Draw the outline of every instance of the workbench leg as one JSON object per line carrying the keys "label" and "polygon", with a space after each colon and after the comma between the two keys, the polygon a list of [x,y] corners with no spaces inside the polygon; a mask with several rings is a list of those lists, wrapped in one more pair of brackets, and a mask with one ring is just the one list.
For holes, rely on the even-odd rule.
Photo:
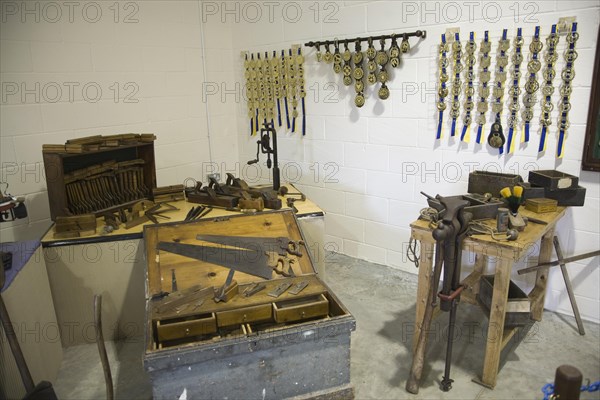
{"label": "workbench leg", "polygon": [[[536,321],[541,321],[543,312],[548,277],[549,267],[545,267],[538,270],[536,274],[536,281],[534,287],[528,296],[531,302],[531,318]],[[555,227],[552,227],[541,239],[538,261],[540,263],[550,262],[553,249],[553,240]]]}
{"label": "workbench leg", "polygon": [[431,285],[432,268],[433,264],[434,250],[434,245],[435,244],[421,241],[419,242],[420,250],[417,296],[416,307],[415,325],[413,341],[413,354],[420,335],[423,319]]}
{"label": "workbench leg", "polygon": [[[475,262],[473,270],[479,277],[483,276],[483,272],[488,263],[489,256],[482,254],[476,254]],[[479,292],[480,283],[481,279],[477,279],[473,286],[473,294],[476,299]]]}
{"label": "workbench leg", "polygon": [[508,293],[510,281],[510,276],[513,264],[512,259],[497,258],[494,279],[493,294],[490,312],[482,379],[483,384],[493,388],[496,383],[503,340],[504,327],[506,307],[508,299]]}

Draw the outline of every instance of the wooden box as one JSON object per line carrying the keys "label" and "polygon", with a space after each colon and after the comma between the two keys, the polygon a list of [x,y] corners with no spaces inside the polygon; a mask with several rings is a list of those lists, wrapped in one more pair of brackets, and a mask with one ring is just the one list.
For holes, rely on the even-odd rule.
{"label": "wooden box", "polygon": [[[154,142],[138,142],[131,144],[121,145],[117,147],[103,148],[93,151],[89,151],[82,153],[73,153],[44,151],[43,156],[51,218],[54,222],[56,217],[70,215],[69,206],[69,197],[65,180],[66,175],[72,174],[76,171],[108,162],[116,161],[117,163],[134,160],[144,160],[142,170],[143,180],[150,191],[156,187],[156,178],[154,148]],[[99,207],[93,212],[103,210]]]}
{"label": "wooden box", "polygon": [[[154,399],[179,398],[184,393],[189,398],[261,398],[265,399],[308,398],[323,395],[334,395],[338,398],[353,398],[353,391],[350,381],[350,336],[355,327],[355,319],[317,274],[308,248],[300,242],[299,251],[301,256],[293,255],[292,271],[295,276],[285,277],[273,270],[269,280],[236,270],[230,289],[238,293],[225,302],[214,299],[227,278],[230,268],[166,251],[164,242],[212,247],[217,251],[222,248],[236,249],[245,254],[249,246],[236,245],[228,246],[200,240],[197,235],[228,235],[235,242],[235,237],[288,238],[294,241],[304,241],[295,216],[290,210],[148,226],[144,230],[147,266],[146,273],[146,344],[143,364],[151,379]],[[293,285],[277,298],[269,294],[284,282]],[[247,298],[243,293],[257,283],[266,285],[264,289]],[[309,284],[297,294],[291,293],[296,285],[305,281]],[[257,245],[257,251],[270,253],[277,249],[264,249]]]}
{"label": "wooden box", "polygon": [[525,204],[525,208],[530,211],[538,213],[542,213],[553,212],[557,210],[558,203],[556,200],[544,198],[532,198],[526,200]]}
{"label": "wooden box", "polygon": [[566,189],[575,188],[578,186],[579,178],[575,176],[555,170],[535,170],[529,172],[529,177],[528,179],[530,183],[537,186],[546,188],[548,190],[553,191],[561,189]]}
{"label": "wooden box", "polygon": [[[506,306],[505,327],[514,327],[525,326],[530,322],[531,310],[531,305],[530,300],[526,294],[512,281],[510,280],[508,296],[508,301]],[[479,304],[486,310],[489,316],[491,306],[493,293],[494,278],[493,274],[480,277],[480,287],[478,295]]]}

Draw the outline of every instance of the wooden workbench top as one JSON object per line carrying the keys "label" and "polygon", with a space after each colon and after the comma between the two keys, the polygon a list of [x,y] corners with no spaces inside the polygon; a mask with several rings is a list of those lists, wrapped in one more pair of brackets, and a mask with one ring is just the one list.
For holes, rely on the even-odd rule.
{"label": "wooden workbench top", "polygon": [[[463,249],[473,252],[483,254],[489,256],[506,258],[517,261],[537,246],[539,239],[553,228],[556,223],[563,217],[566,211],[566,207],[558,207],[557,211],[548,213],[536,213],[521,207],[518,212],[523,216],[534,218],[547,222],[547,225],[536,224],[529,222],[523,231],[519,233],[519,238],[515,241],[498,241],[493,239],[490,235],[482,234],[474,234],[464,240]],[[424,220],[417,220],[410,224],[412,232],[411,234],[414,239],[432,243],[436,242],[431,235],[432,230],[429,225],[429,222]],[[496,228],[496,219],[488,219],[481,222],[494,229]]]}
{"label": "wooden workbench top", "polygon": [[[100,217],[97,221],[96,234],[83,237],[68,239],[59,239],[55,238],[55,234],[54,225],[51,226],[42,239],[42,246],[46,247],[105,242],[120,240],[125,240],[138,239],[142,237],[144,226],[153,223],[149,221],[126,230],[124,224],[120,225],[119,229],[109,233],[101,234],[104,225],[104,218]],[[182,200],[181,201],[167,202],[180,210],[165,213],[170,219],[159,219],[160,222],[174,222],[183,221],[190,209],[199,205]],[[308,198],[304,201],[296,201],[294,204],[297,210],[296,217],[301,218],[312,216],[324,216],[324,211]],[[205,218],[237,215],[242,213],[234,211],[229,211],[219,208],[214,208]],[[290,209],[286,204],[286,197],[280,196],[283,205],[282,210]],[[297,192],[297,190],[293,185],[287,184],[291,192]]]}

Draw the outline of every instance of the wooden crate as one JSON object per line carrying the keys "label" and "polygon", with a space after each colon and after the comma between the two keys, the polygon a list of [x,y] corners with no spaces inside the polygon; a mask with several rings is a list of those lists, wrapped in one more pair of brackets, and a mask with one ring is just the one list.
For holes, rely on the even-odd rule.
{"label": "wooden crate", "polygon": [[151,191],[156,185],[156,174],[154,148],[154,142],[143,143],[139,142],[132,144],[121,145],[117,147],[103,148],[93,151],[88,151],[84,153],[72,153],[43,151],[43,157],[49,201],[51,218],[54,222],[57,216],[69,216],[67,191],[65,180],[66,175],[85,168],[111,161],[121,162],[139,159],[144,160],[143,173],[145,182]]}
{"label": "wooden crate", "polygon": [[[236,271],[234,277],[240,293],[226,302],[215,302],[214,289],[224,283],[229,272],[228,268],[157,249],[158,243],[167,241],[185,244],[211,245],[196,238],[196,234],[265,237],[286,237],[298,241],[304,240],[293,212],[287,210],[196,221],[146,226],[144,232],[147,266],[146,295],[146,346],[143,365],[151,377],[154,399],[179,398],[185,390],[188,398],[276,398],[309,397],[324,394],[334,394],[340,398],[354,397],[350,379],[350,334],[355,328],[355,319],[317,274],[307,246],[300,246],[302,257],[295,256],[294,277],[283,277],[274,272],[269,280]],[[269,292],[285,281],[294,285],[304,280],[309,285],[296,295],[286,292],[276,298],[269,296]],[[256,283],[263,283],[266,288],[250,297],[243,296],[242,291]],[[178,290],[165,297],[174,287],[173,276]],[[175,308],[164,305],[176,304]]]}

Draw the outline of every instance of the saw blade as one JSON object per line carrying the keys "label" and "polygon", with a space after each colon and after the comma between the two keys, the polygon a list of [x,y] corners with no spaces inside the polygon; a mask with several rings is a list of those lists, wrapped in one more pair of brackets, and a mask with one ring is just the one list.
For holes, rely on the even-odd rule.
{"label": "saw blade", "polygon": [[274,237],[270,238],[266,237],[252,237],[238,236],[216,235],[206,235],[200,234],[195,237],[198,240],[230,246],[261,251],[274,251],[283,256],[288,253],[300,256],[301,255],[298,243],[287,237]]}
{"label": "saw blade", "polygon": [[170,242],[159,242],[157,248],[161,250],[198,260],[228,268],[241,272],[266,279],[271,279],[273,271],[269,266],[269,256],[263,251],[258,251],[205,246]]}

